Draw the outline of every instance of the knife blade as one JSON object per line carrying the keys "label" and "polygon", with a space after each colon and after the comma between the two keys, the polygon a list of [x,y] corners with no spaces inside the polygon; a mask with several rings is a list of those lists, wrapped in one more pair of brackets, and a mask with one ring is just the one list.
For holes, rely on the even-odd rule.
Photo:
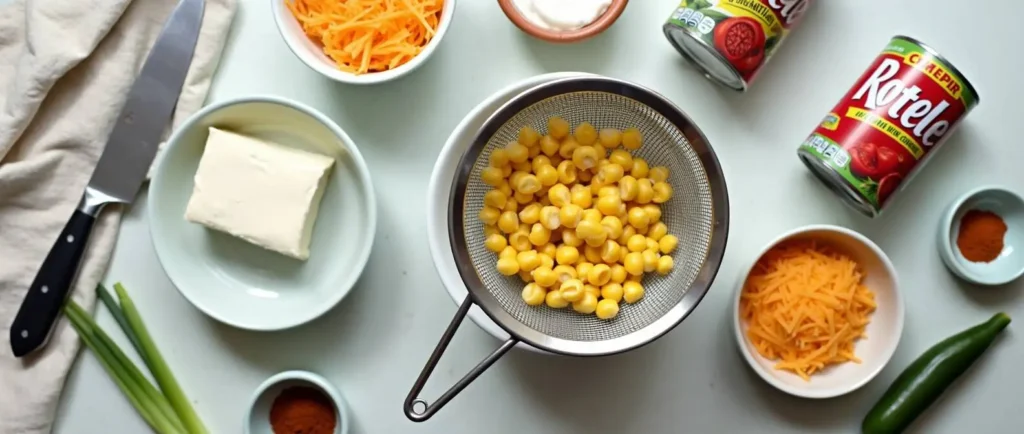
{"label": "knife blade", "polygon": [[169,125],[194,54],[205,8],[205,0],[181,0],[166,22],[129,91],[126,103],[122,109],[80,202],[40,267],[10,328],[10,342],[14,356],[22,357],[44,346],[48,340],[55,322],[74,282],[92,227],[99,212],[105,205],[113,203],[131,203],[144,182],[164,131]]}

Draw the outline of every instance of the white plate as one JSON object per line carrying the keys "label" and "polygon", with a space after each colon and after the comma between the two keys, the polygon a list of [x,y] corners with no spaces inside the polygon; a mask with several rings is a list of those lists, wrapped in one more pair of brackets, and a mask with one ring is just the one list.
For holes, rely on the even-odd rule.
{"label": "white plate", "polygon": [[[768,244],[743,271],[739,278],[731,306],[734,332],[740,352],[753,370],[764,380],[778,389],[796,396],[818,399],[836,397],[856,390],[874,378],[890,360],[901,338],[904,324],[904,303],[895,269],[888,257],[875,243],[855,231],[842,227],[830,225],[812,225],[798,228],[780,236]],[[776,363],[761,356],[747,338],[746,327],[739,317],[740,298],[745,281],[757,261],[772,248],[784,241],[808,238],[823,243],[841,251],[863,267],[865,275],[863,282],[874,294],[877,305],[866,328],[867,339],[859,340],[855,345],[855,355],[863,361],[859,364],[850,362],[827,367],[806,381],[792,372],[774,369]]]}
{"label": "white plate", "polygon": [[[277,330],[299,325],[318,317],[333,307],[351,290],[368,260],[376,228],[376,204],[367,166],[351,139],[332,121],[309,107],[274,97],[253,97],[222,102],[205,108],[194,115],[172,135],[151,181],[148,211],[154,245],[163,268],[183,296],[207,315],[232,326],[255,330]],[[304,262],[268,251],[226,234],[184,220],[184,213],[193,188],[193,180],[211,125],[240,133],[335,157],[336,161],[323,197],[312,240],[310,258]]]}
{"label": "white plate", "polygon": [[[429,247],[437,271],[442,281],[456,305],[460,305],[468,295],[468,291],[458,272],[449,240],[449,234],[447,221],[450,190],[459,160],[484,122],[499,108],[513,97],[535,86],[559,79],[589,74],[574,72],[563,72],[539,75],[522,80],[496,92],[470,111],[456,127],[446,142],[435,164],[428,188],[428,206],[427,223]],[[497,339],[506,340],[510,337],[508,333],[491,320],[479,307],[474,305],[468,313],[471,320]],[[515,347],[545,354],[549,353],[524,343],[519,343]]]}

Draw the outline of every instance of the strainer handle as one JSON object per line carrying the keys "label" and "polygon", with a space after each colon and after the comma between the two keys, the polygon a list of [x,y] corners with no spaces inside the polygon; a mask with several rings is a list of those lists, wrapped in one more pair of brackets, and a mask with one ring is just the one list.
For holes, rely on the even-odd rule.
{"label": "strainer handle", "polygon": [[404,409],[406,416],[414,422],[421,422],[430,418],[460,392],[517,344],[518,340],[514,338],[509,338],[437,399],[434,403],[430,404],[418,397],[436,366],[469,310],[474,304],[471,298],[467,296],[449,325],[416,381],[405,402]]}

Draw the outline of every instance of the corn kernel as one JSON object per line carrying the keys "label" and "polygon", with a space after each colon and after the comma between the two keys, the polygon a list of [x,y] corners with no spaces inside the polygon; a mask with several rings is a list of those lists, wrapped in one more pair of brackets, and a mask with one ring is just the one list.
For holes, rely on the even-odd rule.
{"label": "corn kernel", "polygon": [[607,239],[600,249],[600,259],[604,262],[610,264],[616,263],[621,256],[621,246],[617,242],[612,239]]}
{"label": "corn kernel", "polygon": [[570,129],[570,124],[564,119],[557,116],[548,118],[547,129],[549,135],[556,139],[560,140],[568,136]]}
{"label": "corn kernel", "polygon": [[675,250],[678,244],[678,238],[675,236],[670,234],[663,237],[659,241],[659,250],[661,253],[666,255],[669,254]]}
{"label": "corn kernel", "polygon": [[622,203],[620,196],[616,194],[600,196],[596,204],[596,209],[601,212],[605,216],[614,216],[618,214],[619,208]]}
{"label": "corn kernel", "polygon": [[502,250],[499,254],[499,259],[511,259],[515,260],[518,252],[515,248],[510,245]]}
{"label": "corn kernel", "polygon": [[625,270],[631,275],[637,276],[643,274],[644,270],[644,263],[642,254],[639,252],[632,252],[627,254],[625,258],[624,265]]}
{"label": "corn kernel", "polygon": [[636,230],[631,226],[624,226],[622,234],[617,240],[619,244],[626,247],[628,252],[628,243],[629,239],[631,239],[633,235],[636,235]]}
{"label": "corn kernel", "polygon": [[660,221],[662,216],[661,208],[657,205],[653,204],[649,204],[641,206],[649,216],[649,220],[652,224]]}
{"label": "corn kernel", "polygon": [[566,308],[569,304],[562,296],[560,291],[549,291],[546,295],[545,302],[547,306],[553,308],[557,309]]}
{"label": "corn kernel", "polygon": [[564,245],[576,247],[583,245],[584,241],[576,235],[575,228],[565,228],[561,233],[563,246]]}
{"label": "corn kernel", "polygon": [[586,245],[583,249],[583,255],[585,259],[589,262],[594,263],[598,263],[602,262],[601,255],[601,251],[600,247]]}
{"label": "corn kernel", "polygon": [[575,302],[584,299],[585,291],[583,282],[577,279],[569,279],[561,284],[559,288],[563,299],[570,302]]}
{"label": "corn kernel", "polygon": [[634,128],[629,128],[624,130],[622,134],[622,145],[625,149],[633,151],[639,149],[642,145],[643,138],[641,133],[638,129]]}
{"label": "corn kernel", "polygon": [[641,252],[647,248],[646,239],[644,235],[637,234],[630,237],[626,245],[630,252]]}
{"label": "corn kernel", "polygon": [[492,252],[499,253],[503,250],[508,246],[507,241],[505,237],[499,234],[492,234],[487,236],[484,243],[485,247]]}
{"label": "corn kernel", "polygon": [[567,228],[575,228],[582,219],[583,212],[582,208],[574,204],[570,203],[563,206],[560,210],[559,215],[559,219],[562,225]]}
{"label": "corn kernel", "polygon": [[559,178],[558,174],[556,169],[550,165],[545,165],[540,167],[535,171],[536,175],[536,179],[540,182],[541,186],[546,187],[550,187],[557,183]]}
{"label": "corn kernel", "polygon": [[539,191],[542,187],[541,183],[535,175],[527,174],[522,176],[512,185],[517,192],[531,195]]}
{"label": "corn kernel", "polygon": [[595,264],[588,262],[585,258],[581,258],[577,263],[575,267],[578,275],[578,279],[582,281],[586,281],[588,274]]}
{"label": "corn kernel", "polygon": [[640,282],[634,281],[628,281],[623,284],[623,300],[631,304],[636,302],[643,298],[645,290]]}
{"label": "corn kernel", "polygon": [[522,230],[518,230],[510,235],[509,236],[509,245],[514,248],[519,252],[520,252],[532,249],[532,244],[529,239],[529,232]]}
{"label": "corn kernel", "polygon": [[522,297],[526,304],[532,306],[538,306],[544,304],[546,296],[546,291],[541,287],[535,283],[530,283],[525,285],[522,291]]}
{"label": "corn kernel", "polygon": [[530,272],[540,266],[540,258],[535,250],[527,250],[525,251],[520,251],[517,255],[517,259],[521,271]]}
{"label": "corn kernel", "polygon": [[532,166],[530,161],[523,161],[525,162],[515,163],[511,166],[514,171],[518,171],[528,173],[532,172]]}
{"label": "corn kernel", "polygon": [[507,200],[506,195],[499,190],[491,190],[484,195],[484,202],[485,206],[496,208],[503,208]]}
{"label": "corn kernel", "polygon": [[619,221],[627,221],[628,223],[628,216],[627,207],[625,203],[623,203],[619,208],[619,213],[615,216],[621,220]]}
{"label": "corn kernel", "polygon": [[649,173],[649,166],[645,159],[638,158],[633,158],[633,165],[630,174],[637,179],[644,178],[648,177]]}
{"label": "corn kernel", "polygon": [[660,182],[666,182],[669,175],[669,171],[667,167],[661,166],[650,168],[648,177],[655,183]]}
{"label": "corn kernel", "polygon": [[601,145],[606,148],[613,149],[621,145],[622,137],[621,131],[615,129],[607,128],[600,130],[598,140]]}
{"label": "corn kernel", "polygon": [[666,182],[658,182],[653,185],[653,194],[652,198],[653,202],[659,204],[664,203],[671,199],[673,194],[673,190],[670,184]]}
{"label": "corn kernel", "polygon": [[520,270],[519,264],[516,259],[508,258],[499,258],[496,264],[497,271],[503,275],[507,276],[511,276],[517,274]]}
{"label": "corn kernel", "polygon": [[533,224],[530,232],[528,238],[532,245],[537,246],[543,246],[550,241],[551,231],[539,223]]}
{"label": "corn kernel", "polygon": [[[543,246],[538,249],[538,252],[551,258],[555,257],[557,250],[557,246],[551,242],[549,242]],[[553,234],[557,232],[552,232]]]}
{"label": "corn kernel", "polygon": [[571,202],[583,209],[590,208],[592,205],[593,198],[589,187],[578,184],[572,187],[570,191]]}
{"label": "corn kernel", "polygon": [[617,263],[612,265],[611,266],[611,282],[620,284],[625,281],[628,273],[626,271],[623,265]]}
{"label": "corn kernel", "polygon": [[532,158],[539,156],[541,154],[541,150],[539,146],[534,146],[532,147],[528,147],[529,153],[529,157]]}
{"label": "corn kernel", "polygon": [[584,122],[577,126],[573,134],[576,140],[583,146],[590,146],[597,142],[598,134],[594,126],[588,122]]}
{"label": "corn kernel", "polygon": [[597,307],[598,303],[597,298],[593,294],[584,292],[584,296],[579,300],[572,303],[573,309],[577,312],[583,314],[590,314],[594,313]]}
{"label": "corn kernel", "polygon": [[576,149],[578,149],[581,145],[572,137],[568,137],[562,141],[558,153],[561,158],[571,161],[573,155]]}
{"label": "corn kernel", "polygon": [[612,282],[605,285],[601,287],[601,297],[605,299],[612,300],[616,302],[621,302],[623,295],[623,288],[620,282]]}
{"label": "corn kernel", "polygon": [[607,150],[602,144],[598,142],[592,145],[596,152],[598,160],[597,168],[601,166],[602,162],[606,162]]}
{"label": "corn kernel", "polygon": [[613,162],[600,168],[600,170],[597,175],[597,179],[604,184],[611,185],[617,183],[624,175],[624,171],[622,166]]}
{"label": "corn kernel", "polygon": [[549,135],[545,135],[540,139],[539,146],[543,154],[549,157],[557,155],[560,145],[559,141],[553,137]]}
{"label": "corn kernel", "polygon": [[571,184],[577,181],[579,175],[576,168],[571,161],[567,160],[561,162],[557,167],[556,171],[558,175],[558,180],[563,184]]}
{"label": "corn kernel", "polygon": [[489,163],[491,167],[502,168],[510,163],[509,155],[507,151],[499,148],[492,151],[489,157]]}
{"label": "corn kernel", "polygon": [[522,178],[523,177],[530,174],[529,171],[518,171],[518,170],[511,173],[508,177],[508,182],[510,186],[514,190],[518,190],[518,185]]}
{"label": "corn kernel", "polygon": [[635,201],[640,204],[645,204],[649,203],[653,200],[654,194],[653,185],[650,179],[644,178],[638,180],[638,186],[637,195]]}
{"label": "corn kernel", "polygon": [[602,299],[597,304],[595,310],[595,314],[599,319],[608,320],[615,318],[619,312],[619,306],[618,302],[610,299]]}
{"label": "corn kernel", "polygon": [[644,272],[652,272],[656,270],[657,266],[660,256],[656,250],[649,250],[645,250],[641,253],[644,266]]}
{"label": "corn kernel", "polygon": [[649,218],[646,212],[642,208],[638,207],[634,207],[629,210],[628,214],[628,218],[629,224],[636,228],[638,232],[644,230],[648,227],[649,223]]}
{"label": "corn kernel", "polygon": [[553,270],[557,277],[559,285],[571,279],[576,279],[578,275],[576,271],[575,267],[568,265],[557,265]]}
{"label": "corn kernel", "polygon": [[540,134],[533,128],[529,126],[525,126],[520,129],[518,136],[518,142],[527,147],[532,147],[537,145],[540,138]]}
{"label": "corn kernel", "polygon": [[610,267],[605,264],[595,264],[589,271],[587,275],[587,279],[590,284],[600,287],[610,281],[611,275]]}
{"label": "corn kernel", "polygon": [[517,142],[511,142],[506,145],[505,149],[507,153],[510,162],[514,164],[517,163],[522,163],[527,161],[529,157],[529,151],[527,147]]}
{"label": "corn kernel", "polygon": [[576,262],[580,256],[578,249],[576,247],[565,245],[557,247],[555,257],[556,262],[561,265],[570,265]]}
{"label": "corn kernel", "polygon": [[502,180],[499,186],[494,188],[504,194],[506,198],[512,197],[514,193],[509,184],[507,180]]}
{"label": "corn kernel", "polygon": [[541,262],[541,267],[545,267],[550,269],[554,267],[555,263],[552,255],[550,255],[543,253],[538,253],[538,257],[540,258]]}
{"label": "corn kernel", "polygon": [[533,280],[532,272],[528,272],[524,270],[521,269],[519,273],[518,274],[521,280],[525,283],[531,283],[535,280]]}
{"label": "corn kernel", "polygon": [[577,171],[577,180],[580,182],[587,183],[592,181],[593,177],[593,175],[591,171]]}
{"label": "corn kernel", "polygon": [[484,206],[481,210],[478,216],[479,220],[486,225],[495,225],[501,217],[501,212],[498,208]]}
{"label": "corn kernel", "polygon": [[487,225],[485,224],[483,232],[485,237],[487,237],[493,234],[501,234],[501,231],[494,225]]}
{"label": "corn kernel", "polygon": [[619,196],[622,201],[631,201],[636,198],[638,191],[638,181],[633,177],[628,175],[621,178],[618,182]]}
{"label": "corn kernel", "polygon": [[550,230],[555,230],[561,227],[561,221],[559,216],[560,208],[553,206],[545,206],[540,209],[539,221],[542,225]]}
{"label": "corn kernel", "polygon": [[619,263],[624,265],[625,263],[626,258],[630,252],[627,248],[623,247],[621,248],[620,249],[620,254]]}
{"label": "corn kernel", "polygon": [[596,167],[599,159],[596,150],[590,146],[580,146],[573,151],[572,160],[577,169],[582,170],[588,170]]}
{"label": "corn kernel", "polygon": [[541,206],[536,203],[532,203],[527,205],[518,212],[519,221],[522,223],[531,225],[538,222],[539,220]]}
{"label": "corn kernel", "polygon": [[570,189],[563,184],[554,184],[548,191],[548,197],[552,205],[556,207],[562,207],[570,203],[571,199]]}
{"label": "corn kernel", "polygon": [[543,207],[544,206],[550,206],[551,204],[550,199],[548,196],[548,190],[543,190],[544,193],[540,198],[538,203]]}
{"label": "corn kernel", "polygon": [[[576,227],[576,235],[586,243],[592,245],[596,243],[599,245],[605,241],[607,234],[604,228],[600,223],[596,223],[590,220],[583,220]],[[600,239],[600,243],[596,242]]]}
{"label": "corn kernel", "polygon": [[621,166],[624,172],[628,172],[633,168],[634,162],[632,155],[628,151],[622,150],[614,150],[608,158],[611,163]]}
{"label": "corn kernel", "polygon": [[672,257],[668,255],[664,255],[659,258],[656,266],[656,270],[660,275],[665,275],[671,272],[674,267],[674,261]]}
{"label": "corn kernel", "polygon": [[551,267],[546,267],[542,265],[532,271],[531,275],[538,286],[545,288],[550,287],[556,283],[558,279],[558,277]]}
{"label": "corn kernel", "polygon": [[533,202],[534,198],[532,194],[520,192],[515,192],[513,197],[517,203],[523,205],[528,204]]}
{"label": "corn kernel", "polygon": [[505,180],[505,176],[503,170],[499,168],[492,167],[488,167],[483,169],[481,173],[481,180],[486,184],[493,187],[498,187]]}
{"label": "corn kernel", "polygon": [[518,213],[519,207],[519,203],[516,199],[516,194],[512,194],[512,199],[506,201],[506,206],[500,211],[505,212],[509,212]]}
{"label": "corn kernel", "polygon": [[650,225],[647,236],[657,244],[660,239],[666,235],[668,230],[666,225],[662,222],[657,222],[651,225]]}
{"label": "corn kernel", "polygon": [[501,168],[502,174],[503,177],[508,178],[511,174],[513,171],[514,166],[510,164],[505,166]]}
{"label": "corn kernel", "polygon": [[584,210],[583,215],[583,220],[588,221],[592,223],[599,224],[603,218],[603,215],[596,209],[591,208],[591,209]]}
{"label": "corn kernel", "polygon": [[623,225],[621,220],[614,216],[604,216],[601,221],[601,225],[605,228],[609,240],[616,240],[620,238],[623,231]]}
{"label": "corn kernel", "polygon": [[599,298],[601,293],[599,287],[590,284],[586,284],[585,283],[584,288],[585,293],[592,295],[595,299]]}

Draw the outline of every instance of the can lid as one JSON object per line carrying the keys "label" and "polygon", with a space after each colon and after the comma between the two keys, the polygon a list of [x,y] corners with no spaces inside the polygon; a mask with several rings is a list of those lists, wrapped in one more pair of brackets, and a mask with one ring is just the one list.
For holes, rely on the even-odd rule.
{"label": "can lid", "polygon": [[701,69],[708,78],[735,90],[742,91],[747,90],[747,84],[738,71],[722,55],[699,36],[690,30],[667,24],[664,29],[664,33],[672,44],[682,55]]}
{"label": "can lid", "polygon": [[872,218],[878,215],[879,212],[851,186],[831,167],[825,164],[817,157],[801,149],[798,153],[801,160],[816,177],[831,190],[843,199],[845,203],[864,215]]}

